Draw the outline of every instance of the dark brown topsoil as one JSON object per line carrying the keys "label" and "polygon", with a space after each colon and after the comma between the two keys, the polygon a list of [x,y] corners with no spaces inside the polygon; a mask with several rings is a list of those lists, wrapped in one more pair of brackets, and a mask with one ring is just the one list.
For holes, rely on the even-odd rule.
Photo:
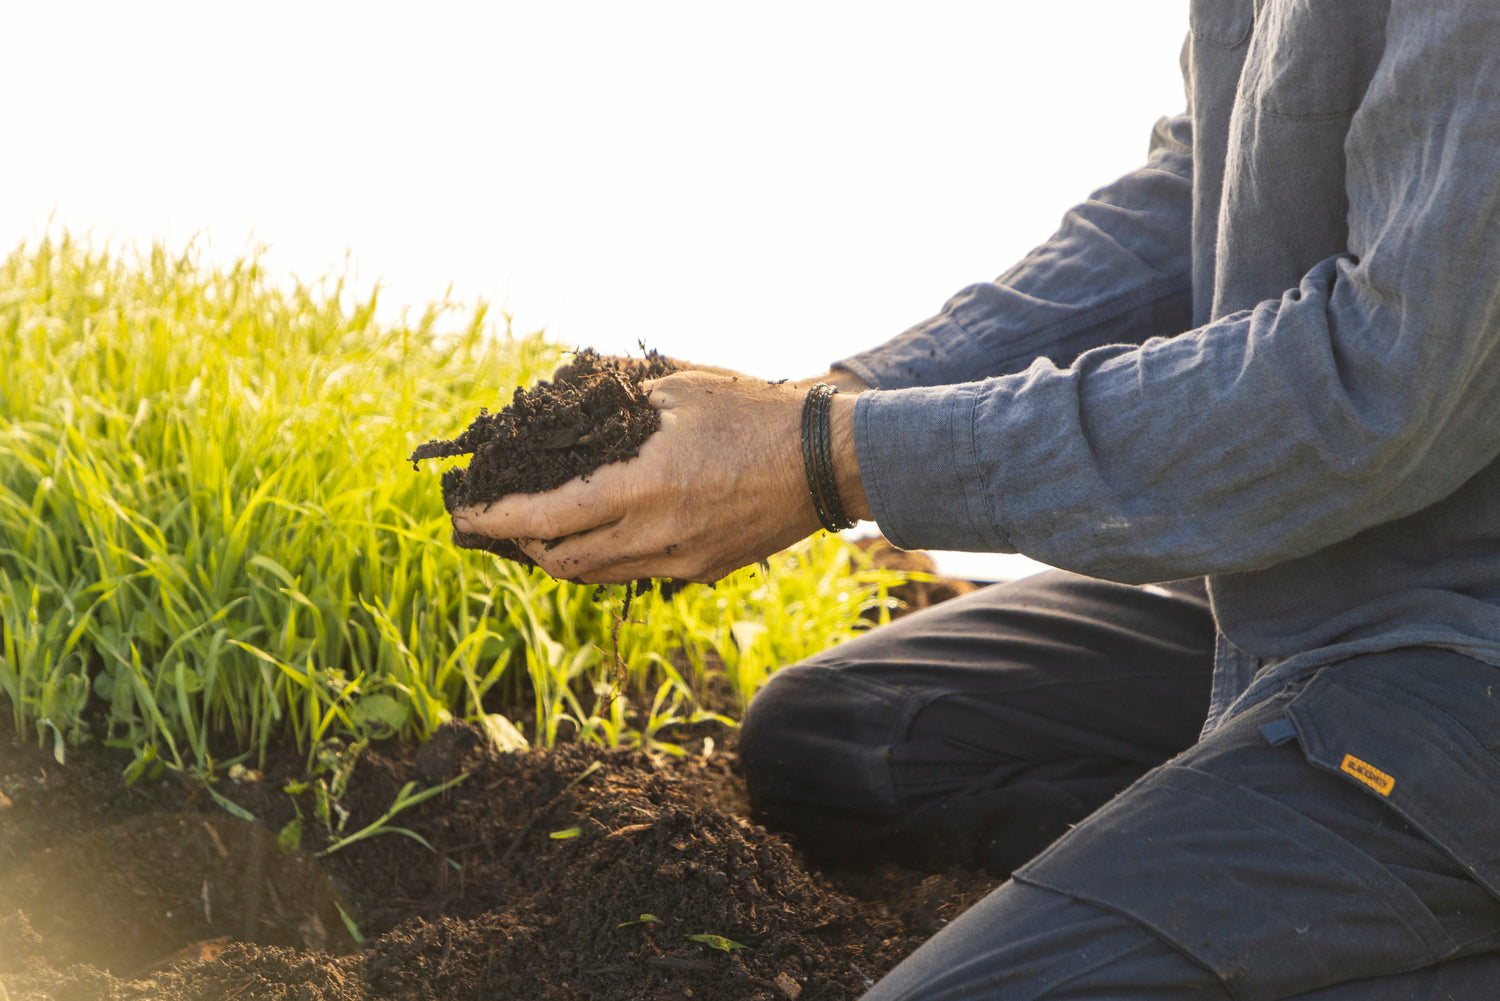
{"label": "dark brown topsoil", "polygon": [[[605,465],[635,457],[644,441],[661,425],[658,415],[641,383],[676,371],[677,364],[652,351],[642,359],[605,357],[586,347],[553,380],[515,389],[511,403],[497,413],[483,410],[457,438],[430,441],[418,447],[410,457],[414,465],[425,459],[472,455],[468,468],[454,468],[444,472],[441,482],[445,506],[450,512],[459,507],[484,505],[509,494],[544,492]],[[534,564],[512,541],[454,532],[454,542],[462,547],[487,551],[527,565]]]}
{"label": "dark brown topsoil", "polygon": [[[433,850],[397,833],[365,839],[322,859],[280,849],[273,834],[295,814],[284,784],[301,773],[301,761],[281,755],[253,782],[220,781],[217,790],[258,817],[258,824],[234,819],[198,787],[168,779],[123,787],[121,757],[103,748],[74,749],[65,768],[0,724],[0,998],[14,1001],[106,999],[355,1001],[359,999],[714,999],[718,1001],[840,1001],[851,998],[995,884],[989,876],[955,871],[936,875],[893,868],[861,872],[812,871],[785,840],[747,820],[731,734],[723,731],[712,754],[701,735],[684,743],[684,757],[566,746],[550,751],[497,754],[469,727],[445,727],[427,747],[377,746],[360,757],[340,806],[352,832],[379,818],[408,780],[422,788],[463,773],[462,784],[397,816],[393,822],[424,837]],[[366,939],[356,947],[334,903],[346,909]],[[687,936],[720,936],[744,947],[726,951]],[[327,843],[309,822],[304,848]]]}
{"label": "dark brown topsoil", "polygon": [[[273,752],[262,774],[217,782],[216,791],[256,819],[238,819],[199,786],[171,778],[124,787],[125,758],[99,746],[71,750],[67,767],[14,735],[0,715],[0,1001],[186,1001],[362,1001],[366,999],[714,999],[718,1001],[843,1001],[853,997],[995,884],[983,873],[813,871],[785,840],[748,820],[730,732],[685,739],[682,757],[564,745],[556,750],[498,754],[470,727],[446,727],[421,749],[389,743],[365,751],[328,816],[348,834],[379,821],[408,781],[423,789],[464,774],[463,783],[398,815],[393,822],[426,842],[394,832],[365,838],[321,859],[281,845],[276,836],[301,810],[304,850],[328,844],[310,794],[288,795],[287,782],[306,778],[300,756]],[[443,475],[448,508],[549,488],[634,453],[658,425],[639,382],[671,370],[661,358],[625,364],[582,351],[565,377],[517,394],[505,411],[481,415],[457,440],[424,444],[412,459],[473,453],[470,467]],[[458,536],[465,545],[527,560],[513,544]],[[913,607],[948,596],[943,592],[912,591]]]}

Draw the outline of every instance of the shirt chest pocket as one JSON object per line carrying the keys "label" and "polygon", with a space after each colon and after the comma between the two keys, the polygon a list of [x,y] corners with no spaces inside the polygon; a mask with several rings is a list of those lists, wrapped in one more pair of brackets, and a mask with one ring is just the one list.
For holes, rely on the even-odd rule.
{"label": "shirt chest pocket", "polygon": [[1388,3],[1381,0],[1260,0],[1239,89],[1239,100],[1264,114],[1292,119],[1347,118],[1358,107],[1383,53]]}

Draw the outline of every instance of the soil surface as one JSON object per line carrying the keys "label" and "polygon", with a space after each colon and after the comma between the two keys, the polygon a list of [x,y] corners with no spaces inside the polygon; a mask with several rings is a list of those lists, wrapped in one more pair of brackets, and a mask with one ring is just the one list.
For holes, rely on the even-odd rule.
{"label": "soil surface", "polygon": [[[310,775],[305,758],[274,749],[262,767],[220,778],[213,791],[173,776],[124,786],[125,756],[97,745],[70,750],[65,768],[33,743],[20,743],[0,714],[0,1001],[292,1001],[433,999],[836,1001],[853,998],[996,883],[980,872],[816,871],[788,843],[749,818],[730,731],[682,733],[678,756],[575,747],[499,754],[471,727],[449,726],[420,748],[391,743],[363,749],[325,747],[325,769]],[[663,358],[621,363],[584,350],[563,377],[517,393],[508,408],[481,416],[456,439],[423,444],[412,459],[472,454],[470,466],[443,475],[446,506],[483,503],[512,492],[537,492],[634,454],[658,425],[639,383],[672,370]],[[462,776],[462,782],[396,815],[386,831],[325,854],[336,830],[346,835],[379,823],[407,785],[428,789]],[[457,543],[530,563],[511,543],[458,535]],[[949,596],[928,583],[905,597],[913,608]]]}
{"label": "soil surface", "polygon": [[[472,455],[468,468],[450,468],[441,478],[446,509],[487,504],[509,494],[545,492],[609,463],[624,461],[637,455],[643,442],[660,427],[659,416],[641,383],[676,371],[679,365],[652,351],[642,359],[605,357],[586,347],[553,380],[515,389],[511,403],[497,413],[485,410],[456,438],[429,441],[416,449],[410,457],[414,465],[426,459]],[[513,542],[455,531],[453,540],[458,546],[486,551],[528,565],[535,565]]]}
{"label": "soil surface", "polygon": [[[330,816],[347,810],[346,834],[379,819],[409,780],[421,789],[464,774],[463,782],[393,818],[432,847],[395,832],[367,838],[319,859],[311,853],[329,843],[306,792],[295,802],[283,786],[305,774],[304,760],[275,755],[263,772],[217,783],[216,790],[257,819],[237,820],[198,786],[168,777],[126,788],[120,778],[126,760],[103,747],[73,749],[64,768],[32,743],[20,744],[0,721],[0,998],[15,1001],[107,999],[359,1001],[363,999],[715,999],[719,1001],[839,1001],[852,998],[996,883],[986,875],[956,871],[932,874],[890,867],[869,871],[817,871],[805,864],[792,844],[748,819],[729,730],[683,738],[681,756],[566,746],[550,751],[496,753],[470,727],[448,726],[422,749],[389,744],[364,750]],[[300,851],[281,847],[276,836],[301,808],[305,823]],[[360,942],[346,927],[340,908],[359,930]]]}

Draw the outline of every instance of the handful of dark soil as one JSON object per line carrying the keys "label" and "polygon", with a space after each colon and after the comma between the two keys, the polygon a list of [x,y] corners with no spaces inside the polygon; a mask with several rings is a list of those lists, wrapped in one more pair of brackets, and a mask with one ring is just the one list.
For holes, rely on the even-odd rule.
{"label": "handful of dark soil", "polygon": [[[635,457],[644,441],[659,428],[660,420],[640,383],[674,372],[679,366],[653,351],[640,360],[603,357],[591,348],[583,348],[559,378],[515,390],[511,403],[496,413],[484,409],[457,438],[430,441],[418,447],[410,457],[414,465],[425,459],[472,454],[469,467],[446,470],[441,481],[444,503],[450,512],[460,507],[483,506],[509,494],[545,492],[607,464]],[[535,563],[512,541],[454,531],[454,541],[458,546],[485,551],[531,566]]]}

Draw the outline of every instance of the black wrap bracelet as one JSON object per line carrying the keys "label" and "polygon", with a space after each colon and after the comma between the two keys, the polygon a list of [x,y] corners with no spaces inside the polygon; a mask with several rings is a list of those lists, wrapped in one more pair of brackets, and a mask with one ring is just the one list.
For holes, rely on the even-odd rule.
{"label": "black wrap bracelet", "polygon": [[809,389],[802,411],[801,440],[805,474],[816,514],[823,528],[833,533],[853,527],[856,523],[845,514],[837,486],[832,453],[830,410],[830,402],[837,389],[827,383],[817,383]]}

